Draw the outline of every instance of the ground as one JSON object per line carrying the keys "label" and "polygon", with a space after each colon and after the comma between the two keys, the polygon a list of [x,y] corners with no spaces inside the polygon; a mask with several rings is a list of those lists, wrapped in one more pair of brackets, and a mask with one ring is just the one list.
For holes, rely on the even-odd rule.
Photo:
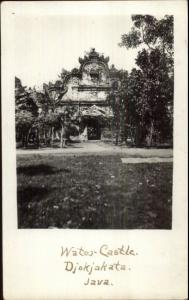
{"label": "ground", "polygon": [[[21,151],[17,156],[17,172],[18,218],[18,228],[63,228],[108,229],[171,229],[172,203],[172,162],[146,163],[123,163],[121,158],[138,157],[157,157],[159,152],[159,157],[171,157],[171,150],[158,150],[154,149],[154,151],[141,149],[130,152],[131,149],[124,150],[120,148],[116,148],[116,153],[110,146],[108,151],[102,150],[103,144],[98,144],[102,151],[94,151],[96,144],[93,144],[93,151],[86,153],[78,150],[83,148],[78,148],[74,154],[67,149],[54,153],[50,150],[43,153],[39,151],[33,152],[29,150]],[[83,147],[90,148],[89,145]]]}

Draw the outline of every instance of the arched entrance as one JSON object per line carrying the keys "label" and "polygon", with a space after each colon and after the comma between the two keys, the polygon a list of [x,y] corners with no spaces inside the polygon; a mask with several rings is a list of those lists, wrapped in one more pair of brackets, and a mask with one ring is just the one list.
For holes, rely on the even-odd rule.
{"label": "arched entrance", "polygon": [[112,115],[111,111],[109,107],[110,106],[103,107],[99,107],[95,105],[94,105],[87,108],[85,108],[81,111],[81,115],[82,125],[83,129],[81,135],[80,134],[81,139],[86,140],[99,140],[103,139],[104,135],[104,129],[107,125],[107,121]]}
{"label": "arched entrance", "polygon": [[87,128],[87,132],[88,140],[100,140],[101,138],[101,128],[99,122],[97,118],[89,118],[86,123]]}

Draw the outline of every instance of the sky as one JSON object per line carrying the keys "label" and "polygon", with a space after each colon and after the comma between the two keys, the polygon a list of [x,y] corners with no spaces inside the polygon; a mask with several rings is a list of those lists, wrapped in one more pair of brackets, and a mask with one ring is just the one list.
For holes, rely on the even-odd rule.
{"label": "sky", "polygon": [[30,86],[41,86],[43,82],[47,82],[57,80],[62,68],[69,70],[79,66],[78,58],[84,56],[86,51],[94,48],[99,52],[110,57],[109,65],[113,64],[118,68],[122,68],[128,70],[135,66],[135,60],[138,50],[128,50],[124,47],[119,47],[118,44],[121,40],[121,35],[130,31],[132,25],[131,16],[103,15],[44,15],[40,16],[33,14],[15,17],[14,22],[14,41],[15,63],[15,75],[21,79],[23,85]]}

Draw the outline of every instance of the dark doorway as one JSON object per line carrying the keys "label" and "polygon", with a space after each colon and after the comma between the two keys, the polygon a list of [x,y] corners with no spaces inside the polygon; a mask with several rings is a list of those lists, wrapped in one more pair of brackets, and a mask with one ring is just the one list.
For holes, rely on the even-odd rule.
{"label": "dark doorway", "polygon": [[101,129],[99,123],[97,119],[89,119],[87,123],[87,127],[88,127],[87,131],[88,135],[88,140],[100,140],[101,138]]}

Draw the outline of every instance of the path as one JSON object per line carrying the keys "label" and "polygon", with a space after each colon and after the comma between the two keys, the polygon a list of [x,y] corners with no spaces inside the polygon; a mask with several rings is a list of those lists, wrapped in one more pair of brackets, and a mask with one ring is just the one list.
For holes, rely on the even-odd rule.
{"label": "path", "polygon": [[153,163],[168,162],[172,162],[173,160],[173,158],[171,157],[130,157],[126,158],[121,158],[123,164],[124,163],[128,164],[132,163],[136,164],[137,163]]}
{"label": "path", "polygon": [[27,149],[17,149],[16,153],[19,155],[36,154],[52,154],[75,155],[95,155],[93,154],[102,155],[115,155],[117,154],[126,156],[131,157],[139,158],[146,157],[154,157],[172,158],[173,156],[173,150],[171,149],[156,149],[134,148],[128,148],[124,146],[117,146],[113,145],[103,142],[84,142],[82,143],[77,143],[62,149],[60,148],[55,148]]}

